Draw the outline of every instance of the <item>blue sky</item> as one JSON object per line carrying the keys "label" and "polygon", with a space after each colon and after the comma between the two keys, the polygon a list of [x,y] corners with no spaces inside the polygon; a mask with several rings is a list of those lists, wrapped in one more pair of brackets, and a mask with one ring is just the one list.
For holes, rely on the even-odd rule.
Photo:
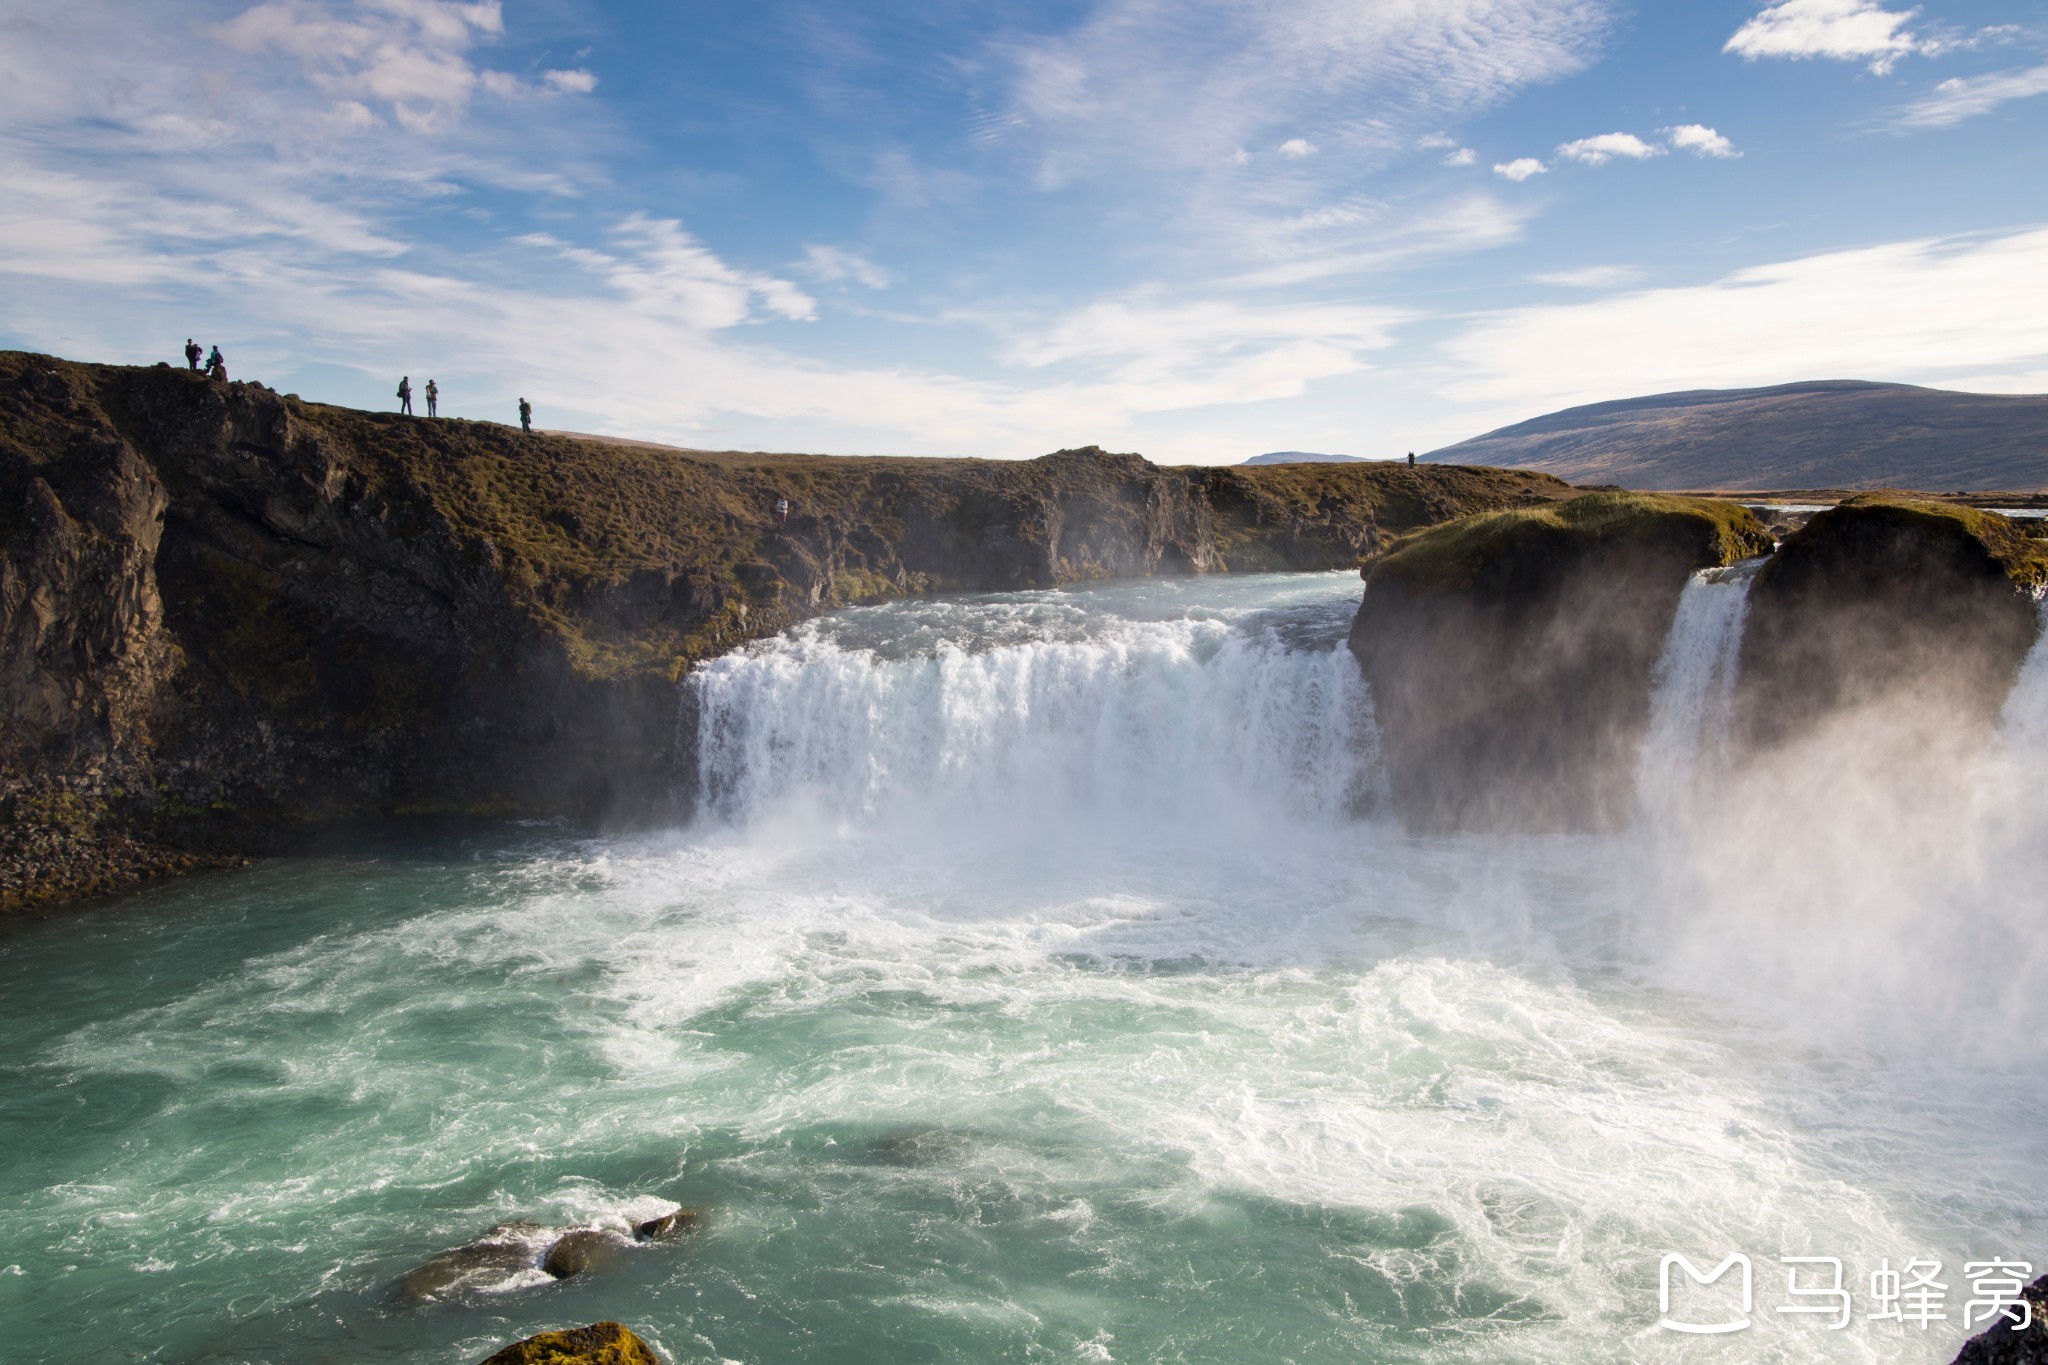
{"label": "blue sky", "polygon": [[1395,456],[1579,402],[1679,389],[1851,376],[1995,391],[2048,391],[2048,18],[2036,0],[1665,0],[871,0],[857,2],[574,0],[70,0],[56,4],[0,6],[0,345],[132,363],[174,357],[187,334],[224,348],[234,374],[319,399],[383,408],[401,373],[440,381],[444,413],[507,420],[523,394],[543,425],[721,448],[1019,457],[1092,442],[1170,462],[1231,462],[1273,448]]}

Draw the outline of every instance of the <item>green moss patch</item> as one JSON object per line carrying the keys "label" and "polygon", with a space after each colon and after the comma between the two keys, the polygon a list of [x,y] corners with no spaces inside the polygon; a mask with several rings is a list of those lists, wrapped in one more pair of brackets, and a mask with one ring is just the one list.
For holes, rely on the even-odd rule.
{"label": "green moss patch", "polygon": [[[1848,499],[1839,507],[1901,527],[1938,534],[1965,535],[1977,541],[2017,586],[2033,592],[2048,587],[2048,543],[2029,533],[2031,529],[1995,512],[1948,503],[1920,500],[1895,490],[1881,490]],[[1831,515],[1823,512],[1815,520]]]}
{"label": "green moss patch", "polygon": [[1367,565],[1368,581],[1393,580],[1419,593],[1468,591],[1475,585],[1484,566],[1508,549],[1547,543],[1559,551],[1679,542],[1703,544],[1713,563],[1726,564],[1769,552],[1774,542],[1750,510],[1728,501],[1636,492],[1596,492],[1566,500],[1469,516],[1398,538]]}

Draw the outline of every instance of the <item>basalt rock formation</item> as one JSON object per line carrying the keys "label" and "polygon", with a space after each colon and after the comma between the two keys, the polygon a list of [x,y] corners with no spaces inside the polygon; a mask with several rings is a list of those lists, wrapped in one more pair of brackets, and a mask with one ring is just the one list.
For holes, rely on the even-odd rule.
{"label": "basalt rock formation", "polygon": [[339,822],[451,816],[646,818],[677,790],[678,679],[696,662],[825,610],[909,594],[1034,588],[1118,575],[1352,567],[1392,534],[1473,512],[1541,503],[1572,492],[1548,475],[1390,465],[1169,468],[1087,447],[1025,462],[808,457],[699,452],[538,435],[490,424],[359,413],[172,369],[99,366],[0,352],[0,909],[94,890],[293,842]]}
{"label": "basalt rock formation", "polygon": [[1770,551],[1771,540],[1752,514],[1736,504],[1658,495],[1595,492],[1575,501],[1471,517],[1398,540],[1364,569],[1367,587],[1350,642],[1374,690],[1393,805],[1405,824],[1421,830],[1612,828],[1627,818],[1633,794],[1634,758],[1649,718],[1650,676],[1688,575]]}
{"label": "basalt rock formation", "polygon": [[1767,746],[1807,732],[1821,715],[1877,707],[1942,719],[1961,731],[1989,726],[2038,632],[2035,593],[2048,584],[2048,543],[2029,536],[2021,525],[1993,513],[1879,493],[1859,496],[1814,517],[1788,538],[1759,574],[1751,592],[1738,691],[1739,724],[1753,745]]}
{"label": "basalt rock formation", "polygon": [[544,1333],[516,1342],[488,1358],[482,1365],[662,1365],[659,1355],[625,1325],[608,1321],[573,1329]]}
{"label": "basalt rock formation", "polygon": [[1965,1343],[1952,1365],[2048,1365],[2048,1275],[2044,1275],[2027,1286],[2022,1295],[2027,1304],[2024,1326],[2009,1316],[2001,1316],[1985,1330]]}

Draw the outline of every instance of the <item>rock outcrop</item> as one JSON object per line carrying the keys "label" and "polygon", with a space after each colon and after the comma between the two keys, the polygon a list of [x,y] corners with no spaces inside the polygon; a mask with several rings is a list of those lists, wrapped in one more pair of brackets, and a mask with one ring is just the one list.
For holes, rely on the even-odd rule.
{"label": "rock outcrop", "polygon": [[2015,1331],[2016,1322],[2004,1317],[1965,1344],[1951,1365],[2048,1365],[2048,1274],[2036,1280],[2022,1292],[2029,1305],[2028,1322],[2023,1329]]}
{"label": "rock outcrop", "polygon": [[1616,826],[1630,813],[1635,755],[1648,721],[1651,673],[1688,575],[1770,551],[1771,541],[1752,514],[1736,504],[1659,495],[1596,493],[1568,502],[1467,518],[1399,540],[1365,567],[1366,590],[1350,643],[1374,689],[1392,802],[1405,823],[1416,829],[1596,829]]}
{"label": "rock outcrop", "polygon": [[570,1231],[555,1241],[540,1264],[544,1272],[556,1279],[565,1279],[591,1272],[611,1269],[621,1264],[632,1244],[616,1234],[602,1229],[583,1228]]}
{"label": "rock outcrop", "polygon": [[658,1354],[635,1334],[621,1323],[608,1321],[573,1329],[544,1333],[514,1343],[485,1360],[481,1365],[663,1365]]}
{"label": "rock outcrop", "polygon": [[535,1269],[538,1240],[548,1231],[537,1222],[513,1221],[495,1226],[463,1246],[437,1254],[405,1274],[395,1288],[395,1299],[404,1306],[416,1306],[431,1301],[491,1290],[521,1272]]}
{"label": "rock outcrop", "polygon": [[1993,721],[2038,630],[2034,594],[2048,584],[2048,545],[2005,517],[1980,510],[1869,493],[1816,515],[1787,539],[1753,584],[1742,650],[1738,703],[1742,729],[1753,745],[1766,746],[1809,732],[1818,716],[1892,705],[1922,717],[1941,717],[1961,730],[1986,727]]}
{"label": "rock outcrop", "polygon": [[[1352,567],[1391,535],[1472,511],[1536,504],[1571,492],[1548,475],[1379,465],[1170,470],[1089,447],[1025,462],[843,458],[696,452],[520,433],[497,425],[352,412],[173,369],[95,366],[0,352],[0,909],[73,895],[294,843],[337,822],[444,817],[648,818],[677,792],[678,678],[697,661],[834,607],[918,593],[1015,589],[1142,574]],[[784,496],[794,507],[784,526],[772,509]]]}

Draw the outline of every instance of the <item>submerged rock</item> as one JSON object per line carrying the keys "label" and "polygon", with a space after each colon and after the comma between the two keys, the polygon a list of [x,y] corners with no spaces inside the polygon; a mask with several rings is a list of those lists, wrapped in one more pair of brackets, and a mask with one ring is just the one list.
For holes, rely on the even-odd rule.
{"label": "submerged rock", "polygon": [[662,1365],[656,1353],[630,1329],[619,1323],[606,1321],[579,1328],[543,1333],[512,1344],[485,1360],[481,1365]]}
{"label": "submerged rock", "polygon": [[1602,829],[1622,824],[1632,809],[1635,758],[1649,718],[1651,674],[1689,574],[1769,552],[1773,541],[1753,514],[1735,503],[1662,495],[1599,491],[1564,503],[1467,517],[1399,540],[1365,568],[1367,589],[1349,641],[1373,688],[1393,805],[1406,824],[1417,829]]}
{"label": "submerged rock", "polygon": [[1754,744],[1768,745],[1804,734],[1829,713],[1899,702],[1921,717],[1939,717],[1962,728],[1987,726],[1996,715],[2039,628],[2033,592],[2048,584],[2048,546],[1999,514],[1883,493],[1858,496],[1814,517],[1794,534],[1756,577],[1743,641],[1738,703],[1743,734]]}
{"label": "submerged rock", "polygon": [[521,1270],[529,1270],[535,1267],[537,1237],[546,1230],[538,1223],[518,1221],[497,1225],[466,1245],[438,1254],[402,1276],[396,1293],[402,1302],[413,1304],[481,1290],[501,1282]]}
{"label": "submerged rock", "polygon": [[668,1241],[700,1230],[702,1222],[701,1210],[693,1207],[685,1207],[635,1225],[633,1231],[637,1239],[648,1241]]}
{"label": "submerged rock", "polygon": [[2048,1275],[2044,1275],[2028,1286],[2023,1295],[2031,1307],[2031,1320],[2025,1329],[2016,1332],[2010,1319],[2000,1320],[1966,1343],[1952,1365],[2048,1365],[2048,1308]]}
{"label": "submerged rock", "polygon": [[594,1270],[601,1271],[615,1266],[630,1249],[630,1244],[614,1233],[600,1229],[578,1229],[562,1236],[550,1248],[540,1267],[556,1279],[565,1279]]}
{"label": "submerged rock", "polygon": [[902,1129],[881,1134],[868,1145],[869,1152],[880,1161],[893,1165],[920,1166],[957,1162],[969,1155],[974,1145],[974,1140],[967,1135],[942,1129]]}

